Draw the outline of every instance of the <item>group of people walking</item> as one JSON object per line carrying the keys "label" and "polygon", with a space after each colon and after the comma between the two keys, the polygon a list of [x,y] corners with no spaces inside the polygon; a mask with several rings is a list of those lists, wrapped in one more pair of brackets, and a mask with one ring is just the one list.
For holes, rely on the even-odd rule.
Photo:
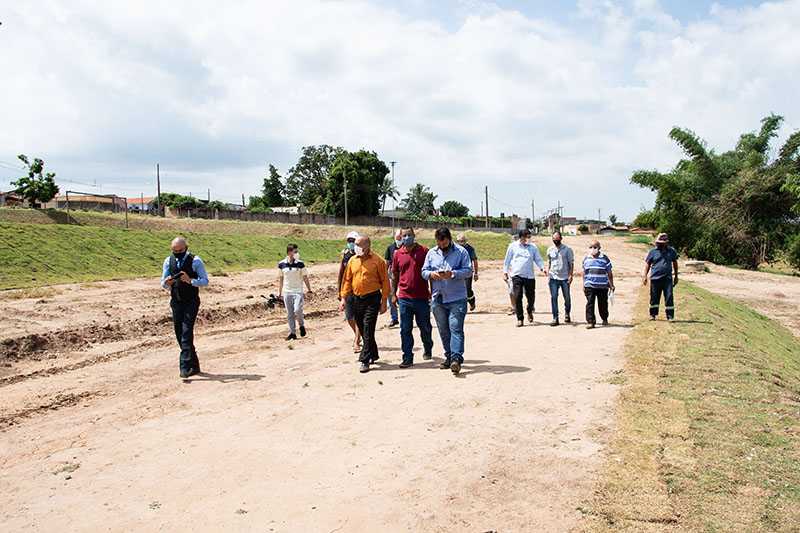
{"label": "group of people walking", "polygon": [[[444,361],[438,366],[458,375],[464,360],[465,343],[464,322],[468,309],[475,310],[476,302],[471,282],[479,280],[477,254],[462,233],[454,243],[449,229],[443,226],[435,231],[436,246],[430,249],[416,242],[414,228],[407,226],[398,231],[383,257],[372,250],[370,238],[351,231],[346,237],[347,246],[340,255],[338,285],[340,308],[354,334],[353,349],[359,354],[360,372],[365,373],[380,358],[375,336],[378,316],[394,307],[390,327],[400,324],[402,369],[414,364],[414,323],[420,331],[424,360],[432,359],[433,342],[430,315],[434,316],[444,352]],[[517,327],[523,327],[525,317],[532,324],[535,301],[535,266],[548,278],[553,319],[550,326],[559,326],[559,292],[564,301],[564,323],[570,323],[571,302],[570,289],[574,275],[574,253],[557,230],[552,236],[553,245],[546,250],[547,265],[531,238],[531,232],[525,228],[508,246],[503,266],[503,275],[513,301]],[[200,372],[193,331],[200,304],[199,289],[209,283],[203,260],[189,252],[185,239],[177,236],[171,243],[172,254],[164,260],[161,286],[170,291],[174,330],[180,348],[179,365],[180,377],[185,379]],[[586,297],[586,329],[596,328],[598,313],[602,325],[608,325],[609,303],[615,289],[611,259],[601,251],[600,241],[593,239],[582,262],[584,293]],[[279,291],[286,307],[289,332],[286,341],[306,336],[302,302],[314,296],[305,264],[301,261],[298,244],[288,244],[286,258],[279,263]],[[650,320],[655,320],[663,293],[667,320],[674,321],[673,287],[678,281],[677,253],[668,243],[667,233],[660,233],[647,256],[643,280],[645,285],[650,274]],[[523,314],[523,295],[528,303]]]}

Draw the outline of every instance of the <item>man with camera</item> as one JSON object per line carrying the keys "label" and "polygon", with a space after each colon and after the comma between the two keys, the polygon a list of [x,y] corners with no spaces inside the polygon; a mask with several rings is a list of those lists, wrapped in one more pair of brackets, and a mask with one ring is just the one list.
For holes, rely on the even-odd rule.
{"label": "man with camera", "polygon": [[195,255],[188,253],[188,247],[184,238],[176,237],[171,244],[172,254],[164,260],[161,284],[162,288],[170,290],[171,298],[170,304],[172,311],[175,334],[180,347],[179,367],[180,377],[184,379],[196,374],[200,373],[199,362],[193,342],[194,335],[193,330],[200,304],[199,293],[199,288],[208,286],[209,281],[203,261]]}

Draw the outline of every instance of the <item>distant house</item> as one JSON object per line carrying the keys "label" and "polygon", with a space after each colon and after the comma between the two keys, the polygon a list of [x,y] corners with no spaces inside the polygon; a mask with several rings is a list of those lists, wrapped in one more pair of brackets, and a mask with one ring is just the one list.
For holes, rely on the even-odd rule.
{"label": "distant house", "polygon": [[58,195],[42,206],[47,209],[66,209],[69,202],[69,209],[80,209],[102,211],[120,212],[127,209],[127,199],[113,195],[82,195],[70,194],[69,196],[65,195]]}
{"label": "distant house", "polygon": [[298,204],[294,206],[285,206],[269,207],[273,212],[280,213],[287,213],[294,214],[305,213],[309,210],[302,204]]}
{"label": "distant house", "polygon": [[654,234],[655,230],[651,228],[634,227],[630,229],[630,233],[633,234]]}
{"label": "distant house", "polygon": [[605,226],[599,229],[597,233],[601,235],[611,235],[621,233],[630,233],[630,227],[626,225],[620,225],[618,226]]}
{"label": "distant house", "polygon": [[134,213],[149,213],[149,203],[156,198],[154,197],[139,197],[137,198],[128,198],[126,199],[128,211]]}
{"label": "distant house", "polygon": [[13,193],[4,193],[0,192],[0,206],[19,206],[23,205],[23,198]]}

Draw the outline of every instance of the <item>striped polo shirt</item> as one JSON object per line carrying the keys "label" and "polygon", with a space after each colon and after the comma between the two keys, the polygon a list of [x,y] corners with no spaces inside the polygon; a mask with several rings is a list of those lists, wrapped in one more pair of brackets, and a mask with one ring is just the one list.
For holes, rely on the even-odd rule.
{"label": "striped polo shirt", "polygon": [[297,260],[290,262],[288,256],[284,260],[280,262],[278,266],[284,279],[283,290],[283,294],[303,294],[303,276],[308,275],[308,271],[303,261]]}
{"label": "striped polo shirt", "polygon": [[596,258],[588,254],[583,260],[584,280],[584,287],[600,289],[609,289],[609,284],[608,271],[612,270],[612,265],[610,259],[601,251]]}

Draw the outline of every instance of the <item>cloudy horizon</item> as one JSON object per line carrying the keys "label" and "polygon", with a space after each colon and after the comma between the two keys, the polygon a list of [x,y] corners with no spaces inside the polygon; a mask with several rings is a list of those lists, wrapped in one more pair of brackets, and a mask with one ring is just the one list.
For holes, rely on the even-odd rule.
{"label": "cloudy horizon", "polygon": [[384,162],[396,161],[395,182],[402,195],[420,181],[438,195],[436,205],[453,198],[479,214],[487,185],[491,213],[530,215],[533,200],[538,218],[561,202],[566,216],[591,218],[613,214],[628,222],[655,199],[653,193],[628,183],[635,169],[670,170],[684,155],[667,136],[673,125],[693,130],[717,152],[732,150],[740,134],[759,129],[761,119],[773,112],[786,117],[773,149],[800,127],[800,106],[796,95],[800,74],[800,1],[660,2],[656,0],[580,0],[575,2],[450,0],[374,1],[297,0],[266,2],[69,2],[34,1],[15,4],[0,14],[1,109],[0,190],[19,177],[17,153],[42,158],[62,189],[136,197],[155,195],[156,164],[161,164],[162,190],[231,202],[259,193],[270,163],[285,176],[305,146],[322,144],[375,151]]}

